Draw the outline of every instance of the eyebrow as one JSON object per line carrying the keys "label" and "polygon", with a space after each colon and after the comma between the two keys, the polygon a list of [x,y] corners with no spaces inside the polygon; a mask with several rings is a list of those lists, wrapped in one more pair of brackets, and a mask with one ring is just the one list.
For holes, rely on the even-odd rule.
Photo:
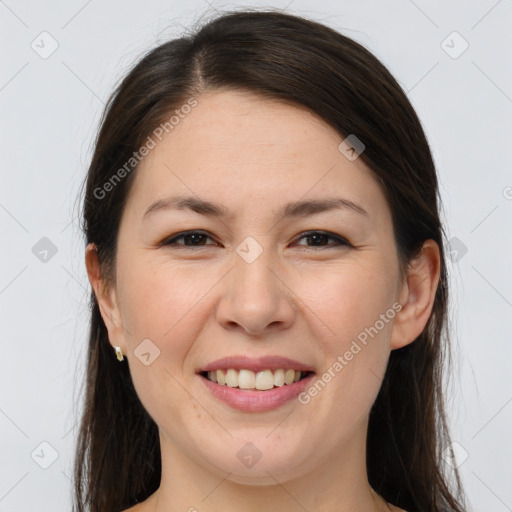
{"label": "eyebrow", "polygon": [[[159,211],[176,209],[180,210],[184,209],[188,209],[205,216],[221,218],[226,218],[234,216],[223,205],[191,196],[175,196],[158,200],[149,206],[143,214],[143,220],[147,219],[151,215]],[[326,198],[322,199],[306,200],[287,203],[276,214],[277,218],[303,217],[337,209],[349,209],[365,216],[369,216],[368,212],[361,206],[351,200],[343,198]]]}

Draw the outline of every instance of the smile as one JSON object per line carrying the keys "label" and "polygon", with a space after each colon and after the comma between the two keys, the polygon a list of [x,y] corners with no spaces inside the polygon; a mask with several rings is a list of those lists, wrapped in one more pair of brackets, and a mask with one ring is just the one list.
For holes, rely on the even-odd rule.
{"label": "smile", "polygon": [[221,369],[205,372],[202,375],[212,382],[223,386],[227,386],[233,388],[264,391],[273,389],[275,387],[280,387],[286,385],[290,385],[306,377],[306,376],[312,372],[289,369],[278,369],[274,370],[268,369],[256,372],[246,369],[236,369],[230,368],[226,370]]}
{"label": "smile", "polygon": [[[311,372],[306,372],[291,370],[263,370],[257,373],[247,370],[229,369],[198,373],[198,376],[212,398],[232,409],[248,413],[259,413],[276,409],[288,404],[299,403],[295,398],[310,385],[315,374]],[[221,381],[224,374],[224,383],[215,382],[211,379],[220,377]],[[242,386],[252,386],[247,388],[240,387],[240,375]],[[256,386],[262,386],[266,389],[257,389]],[[279,385],[283,378],[284,373],[284,384]],[[231,388],[229,384],[237,384]],[[286,382],[287,374],[289,383]],[[293,381],[291,378],[293,371]],[[243,379],[247,379],[245,384]],[[275,384],[277,378],[278,385]],[[263,375],[258,377],[259,373]]]}

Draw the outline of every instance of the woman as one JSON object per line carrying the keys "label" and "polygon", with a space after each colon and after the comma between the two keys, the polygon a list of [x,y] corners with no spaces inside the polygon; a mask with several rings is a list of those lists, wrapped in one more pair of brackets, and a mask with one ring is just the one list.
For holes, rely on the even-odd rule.
{"label": "woman", "polygon": [[443,403],[441,363],[448,348],[440,344],[447,317],[447,277],[436,171],[422,126],[401,88],[381,63],[361,45],[321,24],[285,13],[244,11],[223,14],[190,35],[161,45],[138,62],[113,94],[104,113],[86,183],[83,226],[86,238],[86,268],[93,289],[85,401],[75,466],[75,510],[100,512],[239,511],[463,511],[464,498],[458,473],[446,474],[442,454],[451,453]]}

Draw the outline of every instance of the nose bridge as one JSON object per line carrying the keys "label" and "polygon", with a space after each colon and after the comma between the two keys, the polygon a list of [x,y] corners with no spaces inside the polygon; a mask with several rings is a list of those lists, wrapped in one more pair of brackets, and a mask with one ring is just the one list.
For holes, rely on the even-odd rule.
{"label": "nose bridge", "polygon": [[275,255],[269,245],[263,246],[264,242],[260,236],[260,243],[253,237],[249,235],[236,249],[236,254],[234,257],[234,264],[233,281],[235,286],[235,290],[239,300],[244,300],[249,306],[251,301],[257,302],[261,306],[276,299],[280,292],[275,275],[271,270],[272,266],[275,266]]}
{"label": "nose bridge", "polygon": [[276,275],[276,266],[277,257],[268,246],[264,246],[263,236],[258,242],[254,237],[248,237],[239,244],[233,257],[233,270],[230,274],[228,284],[218,309],[219,320],[225,326],[237,324],[250,333],[262,332],[270,325],[288,326],[293,320],[295,310],[292,305],[287,289]]}

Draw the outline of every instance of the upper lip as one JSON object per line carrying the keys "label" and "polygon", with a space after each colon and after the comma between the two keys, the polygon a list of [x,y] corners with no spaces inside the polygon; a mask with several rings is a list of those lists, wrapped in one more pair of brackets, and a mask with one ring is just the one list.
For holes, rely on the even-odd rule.
{"label": "upper lip", "polygon": [[282,356],[270,356],[270,355],[253,358],[242,355],[235,355],[231,356],[225,357],[216,360],[196,370],[197,373],[209,371],[214,371],[220,369],[245,369],[257,372],[269,369],[271,370],[280,369],[291,369],[301,371],[309,371],[314,372],[314,368],[310,365]]}

